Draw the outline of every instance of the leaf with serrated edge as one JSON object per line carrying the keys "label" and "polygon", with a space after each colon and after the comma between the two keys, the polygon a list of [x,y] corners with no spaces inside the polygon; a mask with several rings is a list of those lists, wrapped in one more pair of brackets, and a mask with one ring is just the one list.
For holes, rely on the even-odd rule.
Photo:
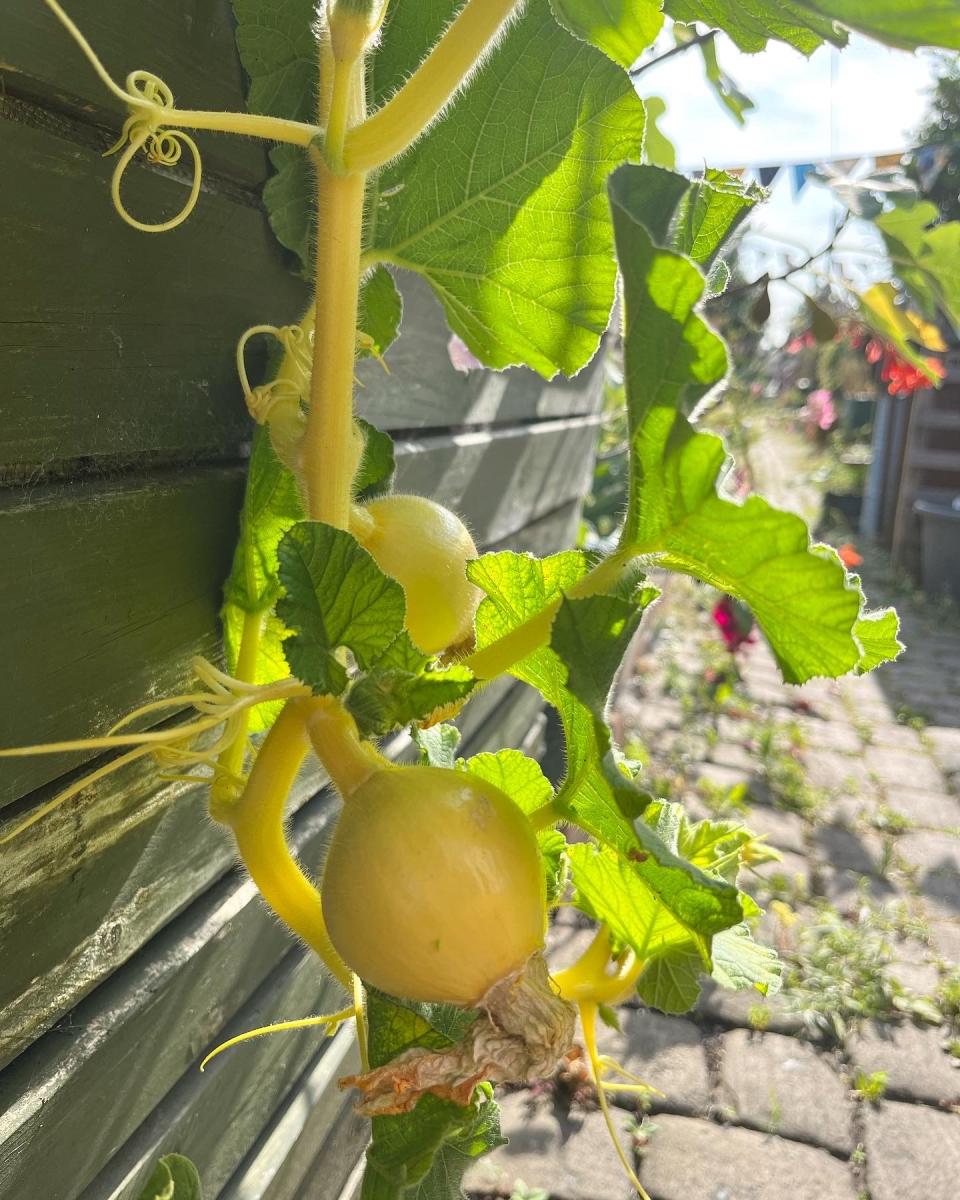
{"label": "leaf with serrated edge", "polygon": [[454,769],[457,757],[456,753],[461,740],[460,730],[452,724],[439,724],[430,727],[413,729],[413,738],[420,752],[421,764]]}
{"label": "leaf with serrated edge", "polygon": [[688,1012],[694,1006],[700,993],[702,976],[706,973],[702,957],[696,944],[689,940],[648,963],[637,981],[637,993],[644,1004],[668,1014],[680,1014]]}
{"label": "leaf with serrated edge", "polygon": [[373,559],[349,533],[317,522],[301,522],[286,533],[278,548],[280,578],[285,593],[277,605],[277,615],[293,633],[284,643],[284,652],[294,674],[320,694],[340,694],[347,685],[347,670],[335,655],[342,645],[350,649],[363,669],[375,664],[402,635],[405,607],[402,587],[382,573]]}
{"label": "leaf with serrated edge", "polygon": [[640,56],[656,39],[663,25],[662,0],[551,0],[551,5],[558,21],[571,33],[601,50],[622,67],[630,69]]}
{"label": "leaf with serrated edge", "polygon": [[443,671],[425,671],[417,673],[401,670],[376,670],[361,677],[352,687],[347,697],[346,706],[355,719],[361,734],[366,737],[388,733],[414,722],[425,721],[449,706],[465,700],[476,686],[477,681],[469,670],[455,666]]}
{"label": "leaf with serrated edge", "polygon": [[682,412],[726,371],[724,345],[694,310],[704,290],[704,278],[693,263],[654,244],[644,225],[636,174],[651,168],[625,167],[616,172],[609,185],[624,292],[624,367],[632,456],[632,490],[620,546],[668,568],[694,576],[748,603],[771,645],[786,680],[797,684],[818,675],[838,676],[854,669],[861,655],[853,630],[861,610],[862,596],[833,550],[812,543],[800,517],[776,510],[756,496],[739,505],[717,495],[716,485],[726,457],[722,443],[713,436],[695,433]]}
{"label": "leaf with serrated edge", "polygon": [[780,989],[783,971],[783,966],[775,950],[756,942],[746,924],[741,924],[714,936],[712,944],[713,969],[712,976],[723,986],[732,990],[744,990],[753,988],[765,996],[773,995]]}
{"label": "leaf with serrated edge", "polygon": [[544,775],[539,763],[516,749],[505,749],[495,752],[484,752],[471,757],[462,763],[464,769],[505,792],[524,813],[530,814],[550,801],[553,796],[553,787]]}
{"label": "leaf with serrated edge", "polygon": [[396,469],[393,439],[389,435],[359,417],[356,422],[364,438],[364,446],[360,464],[353,482],[355,497],[360,504],[390,492]]}
{"label": "leaf with serrated edge", "polygon": [[847,35],[837,27],[831,17],[815,10],[801,0],[730,0],[666,0],[665,12],[676,21],[687,23],[700,22],[726,32],[741,50],[754,53],[764,49],[770,39],[781,40],[808,56],[827,40],[838,46],[846,45]]}
{"label": "leaf with serrated edge", "polygon": [[895,610],[888,608],[877,612],[863,614],[857,622],[854,631],[862,652],[857,665],[857,673],[866,673],[887,662],[895,660],[905,648],[899,639],[899,619]]}
{"label": "leaf with serrated edge", "polygon": [[[603,55],[557,25],[546,0],[531,0],[503,35],[493,53],[446,112],[406,155],[380,172],[371,206],[370,252],[381,260],[420,272],[442,300],[450,325],[482,363],[497,368],[524,363],[546,376],[577,373],[593,356],[608,322],[615,283],[610,224],[603,197],[604,178],[619,162],[640,157],[644,121],[642,105],[625,74]],[[398,48],[416,49],[427,27],[441,26],[454,7],[439,0],[425,0],[415,5],[399,5],[383,34],[384,65],[374,67],[377,81],[397,76]],[[416,59],[406,54],[403,71]]]}
{"label": "leaf with serrated edge", "polygon": [[[462,1175],[472,1160],[503,1142],[499,1129],[498,1112],[487,1084],[479,1086],[470,1105],[464,1107],[428,1094],[422,1097],[413,1111],[395,1116],[374,1118],[360,1200],[400,1200],[401,1196],[423,1200],[451,1200],[460,1195]],[[459,1038],[475,1015],[443,1005],[418,1005],[394,999],[369,988],[367,995],[370,1062],[375,1069],[413,1048],[443,1049]]]}

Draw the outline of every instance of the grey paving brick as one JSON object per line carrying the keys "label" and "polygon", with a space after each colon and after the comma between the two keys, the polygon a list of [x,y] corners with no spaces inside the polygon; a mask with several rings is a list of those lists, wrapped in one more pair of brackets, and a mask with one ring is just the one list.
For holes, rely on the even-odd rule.
{"label": "grey paving brick", "polygon": [[718,741],[716,745],[712,747],[709,754],[710,762],[743,771],[752,774],[756,766],[756,756],[749,751],[743,744]]}
{"label": "grey paving brick", "polygon": [[788,1200],[855,1200],[856,1192],[849,1167],[831,1154],[820,1149],[742,1128],[721,1126],[697,1119],[663,1116],[656,1119],[657,1126],[641,1161],[640,1178],[653,1200]]}
{"label": "grey paving brick", "polygon": [[877,777],[888,792],[898,786],[917,788],[936,791],[942,790],[944,783],[942,774],[929,756],[924,753],[914,753],[903,750],[888,749],[883,747],[871,747],[869,758],[869,768]]}
{"label": "grey paving brick", "polygon": [[924,753],[924,747],[919,733],[911,727],[896,723],[882,722],[873,724],[871,728],[871,743],[872,747],[895,749],[918,753]]}
{"label": "grey paving brick", "polygon": [[960,918],[960,838],[950,833],[927,831],[911,831],[897,839],[897,853],[916,869],[916,882],[930,916],[940,919]]}
{"label": "grey paving brick", "polygon": [[960,966],[960,918],[949,920],[935,920],[931,922],[929,927],[931,943],[931,952],[949,964]]}
{"label": "grey paving brick", "polygon": [[886,803],[890,808],[908,818],[911,822],[920,826],[943,829],[960,828],[960,799],[943,791],[929,791],[912,788],[899,787],[889,790]]}
{"label": "grey paving brick", "polygon": [[854,727],[842,720],[829,720],[807,717],[799,721],[807,747],[816,750],[828,750],[848,754],[860,754],[863,750],[863,741]]}
{"label": "grey paving brick", "polygon": [[926,1106],[883,1101],[879,1106],[867,1106],[864,1117],[865,1128],[866,1176],[871,1200],[956,1200],[960,1175],[960,1118],[955,1114],[936,1111]]}
{"label": "grey paving brick", "polygon": [[[516,1092],[500,1097],[502,1131],[509,1141],[471,1167],[464,1178],[467,1192],[510,1196],[519,1180],[531,1188],[542,1188],[557,1200],[625,1200],[636,1195],[625,1175],[612,1145],[601,1112],[558,1114],[546,1097],[534,1101],[529,1092]],[[626,1124],[626,1114],[622,1114],[621,1126]]]}
{"label": "grey paving brick", "polygon": [[873,790],[873,782],[866,760],[861,756],[842,754],[835,751],[808,748],[802,753],[809,782],[815,786],[823,788],[833,795],[846,794],[856,796],[862,789]]}
{"label": "grey paving brick", "polygon": [[779,1033],[790,1034],[797,1033],[803,1029],[803,1022],[800,1014],[792,1010],[786,1000],[779,996],[765,998],[755,991],[733,991],[722,987],[711,980],[705,980],[702,991],[694,1010],[698,1019],[727,1027],[749,1029],[756,1026]]}
{"label": "grey paving brick", "polygon": [[[852,1064],[866,1074],[881,1071],[887,1074],[887,1094],[895,1099],[917,1100],[936,1105],[960,1102],[960,1070],[954,1065],[957,1061],[944,1050],[944,1032],[940,1028],[904,1022],[900,1024],[870,1024],[849,1039],[847,1048]],[[960,1138],[960,1121],[958,1121],[958,1138]]]}
{"label": "grey paving brick", "polygon": [[769,845],[780,851],[790,851],[802,855],[806,849],[806,823],[798,814],[783,812],[765,805],[752,805],[750,810],[742,819],[744,825],[756,835],[765,837]]}
{"label": "grey paving brick", "polygon": [[882,839],[875,834],[859,830],[853,830],[837,825],[822,825],[815,830],[813,836],[815,851],[818,860],[836,869],[845,869],[861,874],[878,874],[882,858]]}
{"label": "grey paving brick", "polygon": [[750,771],[710,762],[705,762],[697,765],[694,771],[695,780],[698,784],[702,782],[710,786],[726,789],[743,784],[749,787],[751,783],[752,775]]}
{"label": "grey paving brick", "polygon": [[721,1045],[721,1081],[720,1102],[724,1116],[735,1122],[763,1131],[814,1144],[841,1154],[849,1154],[854,1149],[853,1122],[854,1109],[847,1086],[831,1065],[826,1055],[800,1039],[770,1033],[752,1034],[742,1029],[724,1035]]}
{"label": "grey paving brick", "polygon": [[951,774],[960,773],[960,728],[947,726],[931,725],[924,730],[924,735],[931,745],[934,757],[942,769]]}
{"label": "grey paving brick", "polygon": [[[598,1031],[598,1047],[601,1052],[612,1057],[628,1070],[665,1094],[651,1098],[651,1108],[655,1111],[698,1113],[706,1111],[709,1100],[710,1085],[706,1055],[700,1030],[691,1020],[669,1016],[646,1009],[620,1009],[621,1027],[620,1033],[602,1025]],[[625,1094],[622,1101],[631,1108],[636,1107],[636,1097]],[[611,1099],[618,1101],[618,1093],[611,1093]]]}

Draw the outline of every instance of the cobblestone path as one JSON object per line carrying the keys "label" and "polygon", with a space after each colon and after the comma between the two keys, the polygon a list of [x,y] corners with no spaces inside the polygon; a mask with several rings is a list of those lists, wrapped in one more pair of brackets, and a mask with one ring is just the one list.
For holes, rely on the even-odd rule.
{"label": "cobblestone path", "polygon": [[[683,1019],[633,1007],[621,1010],[621,1031],[605,1030],[602,1047],[663,1092],[644,1113],[622,1108],[621,1135],[653,1200],[955,1200],[960,1192],[960,718],[960,630],[955,620],[897,597],[909,651],[900,661],[864,678],[785,687],[764,643],[749,646],[741,661],[741,679],[729,689],[705,591],[672,581],[658,629],[620,690],[614,719],[628,752],[646,757],[649,772],[672,797],[683,796],[693,816],[735,816],[779,850],[782,857],[740,882],[767,909],[755,936],[779,948],[787,968],[782,993],[770,999],[706,987],[695,1012]],[[467,1182],[472,1193],[528,1197],[540,1190],[557,1200],[624,1200],[634,1193],[619,1168],[597,1108],[561,1084],[505,1096],[502,1120],[511,1143],[474,1168]],[[568,912],[552,930],[555,953],[572,959],[590,936]],[[874,578],[870,597],[882,600],[890,581]]]}

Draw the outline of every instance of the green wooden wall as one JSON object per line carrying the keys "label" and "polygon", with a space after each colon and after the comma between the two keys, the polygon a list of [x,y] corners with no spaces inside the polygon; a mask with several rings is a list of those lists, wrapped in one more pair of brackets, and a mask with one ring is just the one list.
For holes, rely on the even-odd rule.
{"label": "green wooden wall", "polygon": [[[165,235],[142,235],[121,224],[108,201],[112,162],[100,156],[115,138],[123,116],[40,0],[0,0],[0,236],[5,268],[0,309],[0,745],[82,737],[102,730],[135,704],[176,691],[188,680],[192,654],[218,655],[220,589],[233,550],[250,430],[233,367],[234,341],[253,322],[287,322],[305,308],[307,293],[269,232],[258,198],[268,167],[262,146],[213,136],[201,137],[205,190],[185,226]],[[355,1066],[349,1031],[322,1043],[313,1032],[269,1037],[222,1057],[201,1076],[196,1065],[206,1050],[236,1031],[325,1009],[332,993],[316,964],[273,920],[236,864],[225,834],[207,819],[199,787],[159,780],[157,767],[143,762],[84,792],[0,852],[0,1200],[134,1200],[155,1156],[174,1149],[196,1158],[210,1199],[265,1200],[336,1196],[356,1165],[365,1130],[334,1082]],[[417,279],[404,277],[404,335],[390,353],[390,378],[372,363],[361,364],[360,412],[398,438],[399,488],[435,496],[463,512],[481,545],[546,551],[570,543],[589,481],[598,417],[598,373],[550,386],[526,371],[457,373],[450,364],[440,309]],[[147,66],[166,80],[184,106],[241,108],[244,83],[234,50],[228,0],[74,0],[68,8],[116,76]],[[471,705],[463,720],[467,748],[540,744],[542,717],[535,697],[518,685],[498,684]],[[21,819],[94,759],[78,755],[0,761],[0,829]],[[292,803],[291,836],[308,868],[318,871],[336,809],[318,769],[301,778]],[[125,179],[128,208],[149,220],[176,209],[185,181],[137,163]]]}

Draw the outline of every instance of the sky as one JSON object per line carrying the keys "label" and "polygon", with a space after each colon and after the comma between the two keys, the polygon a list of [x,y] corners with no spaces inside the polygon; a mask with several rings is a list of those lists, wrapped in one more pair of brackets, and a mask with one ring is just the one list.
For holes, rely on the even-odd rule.
{"label": "sky", "polygon": [[[726,39],[717,42],[720,64],[757,106],[740,129],[702,78],[696,49],[643,73],[636,82],[641,95],[662,95],[668,106],[660,126],[676,147],[681,169],[820,161],[825,158],[883,154],[909,148],[911,132],[921,123],[938,59],[931,52],[906,53],[854,36],[842,53],[824,45],[809,59],[781,43],[772,42],[763,54],[745,55]],[[753,216],[745,242],[744,266],[779,273],[791,253],[794,261],[830,241],[840,208],[825,187],[811,183],[795,198],[790,172],[782,172],[775,182],[770,201]],[[879,244],[873,231],[859,223],[842,236],[843,260],[849,273],[866,282],[882,276]],[[795,291],[783,284],[772,288],[774,340],[785,333],[790,314],[799,301]]]}

